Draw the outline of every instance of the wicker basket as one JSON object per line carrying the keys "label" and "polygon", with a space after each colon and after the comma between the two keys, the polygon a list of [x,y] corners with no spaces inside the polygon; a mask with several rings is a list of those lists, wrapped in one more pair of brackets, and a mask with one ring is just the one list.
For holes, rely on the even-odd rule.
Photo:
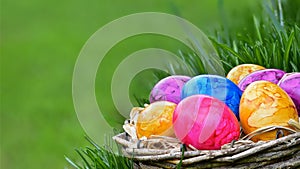
{"label": "wicker basket", "polygon": [[[178,167],[185,168],[260,168],[300,168],[300,132],[297,132],[288,128],[276,126],[269,126],[244,137],[237,141],[224,145],[221,150],[197,150],[183,145],[175,138],[159,136],[153,136],[147,139],[133,139],[126,133],[122,133],[115,136],[112,138],[121,146],[125,156],[134,160],[135,164],[135,168],[174,168]],[[252,136],[262,133],[271,131],[272,130],[277,130],[277,139],[270,141],[265,141],[253,142],[249,140]],[[290,132],[291,134],[282,137],[282,133]]]}

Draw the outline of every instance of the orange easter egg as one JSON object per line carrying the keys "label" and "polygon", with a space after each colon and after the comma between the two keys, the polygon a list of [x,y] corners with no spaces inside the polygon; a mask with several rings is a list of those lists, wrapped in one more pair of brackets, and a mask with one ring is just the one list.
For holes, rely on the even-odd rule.
{"label": "orange easter egg", "polygon": [[[289,127],[288,122],[291,119],[298,121],[298,116],[296,108],[292,100],[285,91],[281,89],[278,85],[267,81],[257,81],[252,83],[247,87],[242,96],[240,102],[240,109],[239,107],[240,115],[240,119],[243,130],[247,134],[248,134],[260,128],[270,126],[280,126]],[[256,136],[252,138],[253,141],[266,140],[271,140],[276,138],[276,131],[272,131],[270,132],[264,133]]]}
{"label": "orange easter egg", "polygon": [[262,70],[266,68],[263,67],[258,65],[252,64],[242,64],[240,65],[239,65],[231,69],[227,75],[228,80],[229,79],[236,84],[237,84],[245,77],[249,74],[253,72],[258,70]]}
{"label": "orange easter egg", "polygon": [[173,136],[174,136],[174,132],[173,130],[172,123],[173,113],[176,107],[176,104],[171,102],[165,101],[158,101],[153,103],[148,106],[139,114],[136,125],[137,133],[138,138],[144,137],[142,136],[148,137],[152,135]]}

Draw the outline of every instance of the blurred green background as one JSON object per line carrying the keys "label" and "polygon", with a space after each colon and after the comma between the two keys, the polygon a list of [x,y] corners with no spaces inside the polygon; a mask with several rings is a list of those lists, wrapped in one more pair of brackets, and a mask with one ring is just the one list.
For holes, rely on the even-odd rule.
{"label": "blurred green background", "polygon": [[[84,138],[84,132],[80,125],[75,113],[72,100],[72,75],[75,62],[82,47],[90,36],[102,26],[120,17],[137,12],[162,12],[174,14],[178,11],[182,17],[188,20],[210,35],[225,21],[232,27],[249,22],[238,18],[247,15],[251,16],[256,8],[257,1],[247,0],[242,1],[236,0],[192,0],[188,1],[138,0],[121,1],[111,0],[97,0],[81,1],[77,0],[43,1],[36,0],[18,1],[1,0],[1,41],[0,45],[1,53],[1,106],[1,164],[0,168],[11,169],[28,168],[32,169],[39,168],[70,168],[64,158],[64,154],[74,159],[78,158],[75,153],[74,148],[87,146],[87,143]],[[123,55],[147,47],[160,47],[177,51],[178,45],[167,40],[161,40],[157,37],[145,36],[140,39],[136,38],[129,39],[117,45],[109,55]],[[102,133],[101,129],[95,129]],[[224,20],[224,13],[227,19]],[[107,96],[99,96],[104,98]]]}

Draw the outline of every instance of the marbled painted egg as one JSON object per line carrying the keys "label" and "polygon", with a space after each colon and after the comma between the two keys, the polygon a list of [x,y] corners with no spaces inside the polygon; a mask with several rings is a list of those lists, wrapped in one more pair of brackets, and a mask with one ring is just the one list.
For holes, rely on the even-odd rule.
{"label": "marbled painted egg", "polygon": [[281,78],[282,78],[285,73],[284,71],[277,69],[263,69],[265,70],[261,70],[255,71],[251,73],[245,77],[238,83],[238,86],[243,92],[249,84],[255,81],[263,80],[271,82],[275,84],[277,84]]}
{"label": "marbled painted egg", "polygon": [[174,111],[176,107],[176,104],[171,102],[165,101],[159,101],[151,104],[144,109],[138,116],[136,127],[137,134],[138,138],[144,137],[142,136],[148,137],[152,135],[175,136],[174,135],[174,134],[172,126],[172,120]]}
{"label": "marbled painted egg", "polygon": [[249,74],[253,72],[258,70],[262,70],[266,68],[263,67],[258,65],[252,64],[242,64],[240,65],[239,65],[231,69],[227,75],[228,80],[229,79],[236,84],[237,84],[245,77]]}
{"label": "marbled painted egg", "polygon": [[299,116],[300,114],[300,73],[288,73],[279,81],[278,85],[290,96],[294,103],[297,109],[298,113]]}
{"label": "marbled painted egg", "polygon": [[219,100],[213,97],[205,95],[193,95],[182,100],[177,106],[174,113],[173,118],[173,126],[176,137],[182,142],[187,145],[191,145],[198,149],[206,149],[210,150],[215,149],[220,149],[222,145],[238,139],[240,134],[240,127],[237,119],[233,113],[228,106]]}
{"label": "marbled painted egg", "polygon": [[[273,83],[266,81],[257,81],[252,83],[247,87],[242,96],[240,103],[240,118],[241,124],[245,133],[248,134],[260,128],[273,125],[280,126],[289,127],[287,122],[291,119],[298,121],[298,116],[296,108],[293,102],[286,92],[277,85]],[[261,134],[252,138],[253,141],[264,140],[270,140],[275,139],[276,135],[276,131],[272,131],[262,134]]]}
{"label": "marbled painted egg", "polygon": [[234,113],[237,117],[239,120],[239,106],[240,98],[242,94],[242,91],[231,81],[224,77],[223,77],[216,75],[199,75],[194,77],[190,80],[184,85],[182,90],[181,97],[183,99],[189,96],[198,94],[202,94],[211,96],[216,98],[224,102]]}
{"label": "marbled painted egg", "polygon": [[152,103],[156,101],[169,101],[177,104],[179,103],[181,99],[180,98],[181,91],[183,86],[187,81],[191,79],[191,78],[187,76],[174,75],[165,78],[161,80],[155,85],[150,94],[150,103]]}

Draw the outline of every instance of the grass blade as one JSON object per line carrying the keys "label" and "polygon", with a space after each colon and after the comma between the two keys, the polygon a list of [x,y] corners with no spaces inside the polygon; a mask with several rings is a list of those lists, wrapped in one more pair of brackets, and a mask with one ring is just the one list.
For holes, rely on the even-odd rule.
{"label": "grass blade", "polygon": [[263,44],[263,43],[260,30],[259,25],[260,25],[258,19],[254,16],[253,15],[254,24],[257,36],[261,44]]}
{"label": "grass blade", "polygon": [[299,72],[300,70],[296,65],[297,64],[295,64],[291,61],[290,63],[292,67],[294,72]]}
{"label": "grass blade", "polygon": [[89,163],[86,159],[82,154],[80,150],[76,149],[75,151],[77,152],[84,162],[84,163],[88,169],[92,169],[92,168]]}
{"label": "grass blade", "polygon": [[84,169],[78,165],[66,156],[65,155],[65,159],[69,162],[68,163],[77,169]]}
{"label": "grass blade", "polygon": [[218,44],[219,46],[233,55],[239,59],[243,62],[246,63],[246,60],[242,57],[236,52],[231,48],[228,46],[224,44]]}
{"label": "grass blade", "polygon": [[290,54],[289,56],[291,47],[294,37],[294,33],[293,29],[288,39],[288,41],[285,49],[284,58],[285,62],[284,63],[285,65],[283,66],[286,66],[285,69],[288,69],[289,58]]}

